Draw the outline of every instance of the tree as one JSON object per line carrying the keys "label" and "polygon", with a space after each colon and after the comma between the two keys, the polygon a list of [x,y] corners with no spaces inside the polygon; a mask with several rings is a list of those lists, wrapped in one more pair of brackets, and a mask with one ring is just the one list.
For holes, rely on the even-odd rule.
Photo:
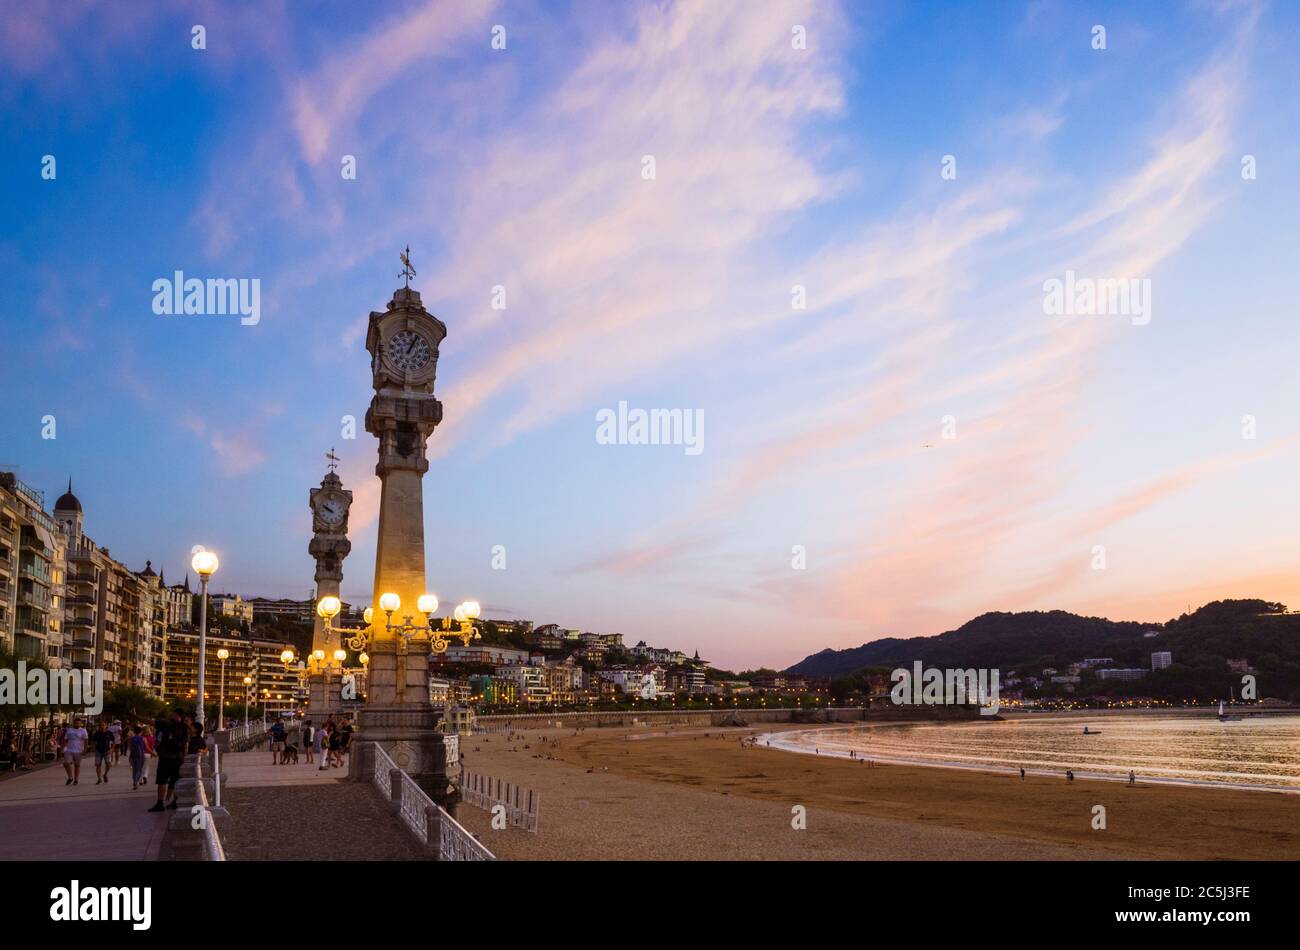
{"label": "tree", "polygon": [[135,721],[144,721],[156,719],[166,705],[146,690],[137,686],[115,685],[107,689],[104,701],[104,714],[111,718],[118,718],[128,722]]}
{"label": "tree", "polygon": [[[0,670],[6,670],[11,672],[0,674],[11,681],[16,692],[15,699],[25,693],[24,684],[19,681],[19,661],[24,662],[26,671],[39,670],[48,672],[49,666],[42,657],[20,656],[10,651],[0,644]],[[50,707],[46,704],[17,703],[7,698],[5,702],[0,702],[0,723],[9,726],[18,725],[30,719],[35,719],[47,716]]]}

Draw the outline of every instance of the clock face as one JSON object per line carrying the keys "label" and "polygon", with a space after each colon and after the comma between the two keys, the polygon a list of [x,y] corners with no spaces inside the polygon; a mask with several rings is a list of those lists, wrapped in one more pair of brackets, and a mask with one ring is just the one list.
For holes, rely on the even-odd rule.
{"label": "clock face", "polygon": [[331,525],[336,525],[342,522],[345,514],[345,509],[342,503],[336,499],[328,499],[322,503],[318,510],[319,516],[322,521]]}
{"label": "clock face", "polygon": [[409,373],[417,372],[427,366],[432,361],[432,352],[425,338],[411,330],[404,330],[392,336],[386,345],[385,350],[387,357],[394,366]]}

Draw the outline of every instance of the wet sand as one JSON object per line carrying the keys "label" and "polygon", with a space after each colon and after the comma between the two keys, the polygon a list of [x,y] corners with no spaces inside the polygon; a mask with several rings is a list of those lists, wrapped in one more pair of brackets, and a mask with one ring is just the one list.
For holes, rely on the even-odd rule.
{"label": "wet sand", "polygon": [[[869,766],[853,761],[741,746],[741,737],[807,726],[766,726],[750,728],[610,729],[529,731],[522,740],[493,735],[462,739],[467,768],[532,788],[541,795],[540,831],[491,830],[487,812],[462,805],[462,821],[502,858],[523,859],[1300,859],[1300,796],[1080,780],[1067,784],[1063,778],[1007,775],[899,765]],[[792,829],[792,807],[806,808],[807,829]],[[1106,806],[1106,830],[1093,830],[1093,807]]]}

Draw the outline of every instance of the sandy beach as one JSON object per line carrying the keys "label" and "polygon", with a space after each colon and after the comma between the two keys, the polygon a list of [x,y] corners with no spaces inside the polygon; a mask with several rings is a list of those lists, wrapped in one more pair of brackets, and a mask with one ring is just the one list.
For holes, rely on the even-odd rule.
{"label": "sandy beach", "polygon": [[[462,738],[466,768],[537,790],[542,801],[538,833],[491,829],[488,812],[462,804],[459,819],[501,858],[521,860],[602,860],[1087,859],[1300,859],[1300,796],[1200,788],[1065,780],[899,765],[867,766],[857,762],[741,745],[741,737],[808,727],[766,725],[748,728],[692,727],[533,731],[511,739],[499,734]],[[806,808],[807,829],[791,828],[792,807]],[[1093,807],[1106,806],[1106,830],[1093,830]]]}

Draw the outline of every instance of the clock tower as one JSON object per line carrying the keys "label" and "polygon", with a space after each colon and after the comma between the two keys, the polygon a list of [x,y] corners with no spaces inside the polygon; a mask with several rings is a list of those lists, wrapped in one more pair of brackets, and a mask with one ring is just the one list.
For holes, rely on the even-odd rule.
{"label": "clock tower", "polygon": [[[428,469],[426,442],[442,419],[443,406],[433,393],[439,348],[446,335],[446,326],[424,308],[419,293],[408,286],[412,270],[403,254],[407,286],[396,290],[385,311],[370,314],[365,346],[370,354],[374,395],[365,417],[365,429],[378,438],[378,461],[375,471],[381,486],[366,704],[361,713],[358,755],[350,757],[353,777],[366,778],[374,771],[373,743],[377,743],[441,805],[454,805],[447,795],[447,745],[436,729],[437,711],[430,701],[428,685],[429,636],[416,602],[426,592],[422,477]],[[388,631],[380,600],[384,593],[397,593],[402,604],[391,618],[394,625],[409,621],[417,628],[406,638]]]}
{"label": "clock tower", "polygon": [[[309,493],[309,505],[313,514],[313,536],[309,544],[309,553],[315,560],[316,603],[324,596],[340,596],[343,560],[350,553],[351,544],[347,537],[348,514],[352,500],[352,492],[343,489],[341,480],[334,470],[337,460],[332,451],[329,455],[330,467],[318,488],[312,488]],[[318,673],[312,675],[309,681],[309,709],[316,717],[339,711],[340,701],[337,676],[332,683]],[[312,651],[323,650],[328,659],[344,644],[331,641],[321,617],[313,608],[314,625]]]}

